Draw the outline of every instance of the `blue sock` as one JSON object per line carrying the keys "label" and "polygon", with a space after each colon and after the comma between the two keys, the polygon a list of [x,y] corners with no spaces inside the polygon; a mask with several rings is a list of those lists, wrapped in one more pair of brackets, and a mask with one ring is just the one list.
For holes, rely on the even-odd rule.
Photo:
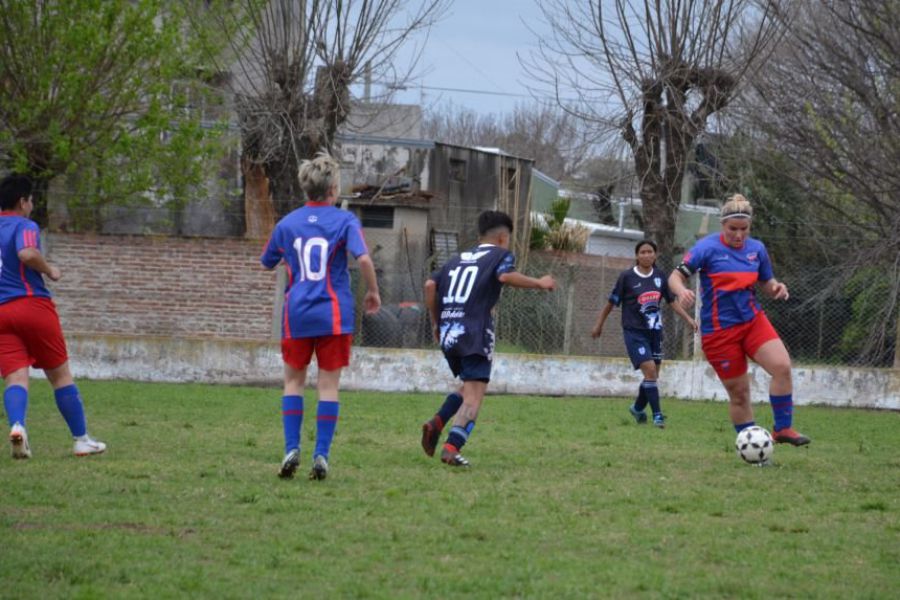
{"label": "blue sock", "polygon": [[647,399],[643,382],[639,385],[639,389],[637,397],[634,403],[634,408],[638,411],[642,411],[646,408],[647,404]]}
{"label": "blue sock", "polygon": [[28,393],[27,389],[19,385],[11,385],[6,388],[4,394],[4,405],[10,428],[17,422],[24,426],[26,416],[28,401]]}
{"label": "blue sock", "polygon": [[70,385],[56,389],[54,393],[57,406],[59,410],[66,422],[73,436],[78,437],[85,435],[87,430],[82,401],[79,394],[78,388],[74,383]]}
{"label": "blue sock", "polygon": [[792,394],[778,396],[770,395],[770,401],[774,416],[774,430],[779,431],[786,428],[790,428],[792,424],[793,405],[792,398]]}
{"label": "blue sock", "polygon": [[322,456],[328,459],[330,448],[338,419],[339,411],[339,404],[338,400],[330,401],[319,399],[317,409],[317,429],[316,442],[314,456]]}
{"label": "blue sock", "polygon": [[285,454],[294,449],[299,449],[303,417],[304,401],[302,396],[294,395],[282,397],[282,417],[285,445]]}
{"label": "blue sock", "polygon": [[647,402],[651,407],[653,414],[656,415],[661,414],[658,386],[656,380],[650,380],[644,379],[641,384],[641,389],[643,390],[644,396]]}
{"label": "blue sock", "polygon": [[736,433],[740,433],[743,430],[747,428],[755,425],[755,421],[749,421],[749,422],[738,424],[734,424],[734,428]]}
{"label": "blue sock", "polygon": [[452,427],[448,436],[446,444],[454,447],[458,452],[466,444],[475,425],[475,421],[470,421],[463,427],[456,425]]}
{"label": "blue sock", "polygon": [[450,421],[459,409],[463,402],[463,398],[458,392],[453,392],[448,395],[441,407],[435,416],[437,421],[438,429],[442,430],[446,423]]}

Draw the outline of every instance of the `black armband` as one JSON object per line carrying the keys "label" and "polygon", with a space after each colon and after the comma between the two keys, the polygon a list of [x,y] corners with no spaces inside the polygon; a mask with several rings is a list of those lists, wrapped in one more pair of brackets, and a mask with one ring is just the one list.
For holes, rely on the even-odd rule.
{"label": "black armband", "polygon": [[679,272],[688,280],[693,274],[690,268],[686,263],[683,262],[677,266],[675,270]]}

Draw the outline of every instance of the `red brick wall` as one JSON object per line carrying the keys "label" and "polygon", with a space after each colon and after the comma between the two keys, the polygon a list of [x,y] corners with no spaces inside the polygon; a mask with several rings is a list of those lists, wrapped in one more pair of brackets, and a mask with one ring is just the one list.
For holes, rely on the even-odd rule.
{"label": "red brick wall", "polygon": [[258,264],[263,242],[235,239],[57,234],[44,234],[43,245],[48,259],[62,270],[61,281],[49,282],[65,332],[202,337],[260,340],[271,339],[275,283],[275,273],[266,271]]}

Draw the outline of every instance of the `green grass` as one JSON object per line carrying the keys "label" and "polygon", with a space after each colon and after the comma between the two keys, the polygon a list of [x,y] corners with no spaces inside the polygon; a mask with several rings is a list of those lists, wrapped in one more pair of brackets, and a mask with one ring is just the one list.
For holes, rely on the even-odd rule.
{"label": "green grass", "polygon": [[[625,400],[490,396],[465,453],[474,467],[461,473],[424,456],[419,447],[419,425],[439,405],[438,396],[346,392],[327,481],[306,480],[314,418],[305,419],[302,477],[284,482],[275,476],[282,453],[279,389],[81,381],[92,432],[110,445],[105,456],[77,459],[46,383],[34,382],[28,423],[34,458],[26,462],[0,457],[0,596],[13,598],[330,597],[399,598],[596,597],[887,598],[900,590],[900,446],[897,435],[900,413],[800,406],[797,411],[798,427],[814,439],[810,448],[777,447],[774,468],[743,465],[732,450],[733,434],[724,404],[665,401],[670,426],[664,430],[632,424]],[[756,407],[761,425],[772,425],[769,408]],[[307,398],[307,414],[314,414],[315,403]]]}

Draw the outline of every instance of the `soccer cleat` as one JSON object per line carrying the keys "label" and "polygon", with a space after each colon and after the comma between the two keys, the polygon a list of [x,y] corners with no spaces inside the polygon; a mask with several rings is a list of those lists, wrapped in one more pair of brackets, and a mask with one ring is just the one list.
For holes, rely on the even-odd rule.
{"label": "soccer cleat", "polygon": [[422,425],[422,432],[421,445],[426,454],[431,458],[434,454],[440,437],[441,431],[437,426],[433,418]]}
{"label": "soccer cleat", "polygon": [[84,435],[76,439],[73,446],[73,451],[76,456],[85,456],[103,453],[106,449],[106,444],[102,442],[95,440],[88,435]]}
{"label": "soccer cleat", "polygon": [[639,424],[647,424],[647,416],[645,412],[637,410],[634,405],[629,405],[629,411],[635,420]]}
{"label": "soccer cleat", "polygon": [[292,479],[299,465],[299,449],[291,449],[285,456],[282,462],[278,476],[283,479]]}
{"label": "soccer cleat", "polygon": [[446,464],[456,467],[470,467],[470,462],[457,451],[453,451],[443,448],[441,455],[441,461]]}
{"label": "soccer cleat", "polygon": [[326,458],[321,455],[315,457],[312,468],[309,474],[309,480],[324,480],[327,476],[329,467]]}
{"label": "soccer cleat", "polygon": [[658,428],[665,428],[665,416],[661,413],[657,413],[659,414],[654,414],[653,419],[653,425]]}
{"label": "soccer cleat", "polygon": [[809,444],[811,442],[810,438],[801,434],[790,427],[774,431],[772,437],[776,443],[787,443],[794,446],[801,446]]}
{"label": "soccer cleat", "polygon": [[12,456],[15,459],[27,459],[31,457],[31,452],[25,428],[19,423],[15,423],[12,427],[9,434],[9,438],[11,446]]}

